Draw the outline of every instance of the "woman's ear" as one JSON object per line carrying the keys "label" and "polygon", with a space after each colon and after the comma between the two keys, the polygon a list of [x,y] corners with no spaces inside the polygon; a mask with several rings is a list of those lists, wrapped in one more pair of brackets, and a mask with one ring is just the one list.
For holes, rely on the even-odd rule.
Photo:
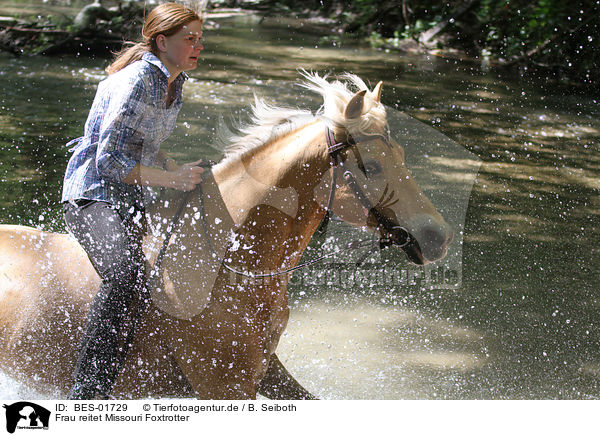
{"label": "woman's ear", "polygon": [[161,34],[158,34],[155,39],[158,50],[162,52],[167,52],[166,39],[165,35]]}

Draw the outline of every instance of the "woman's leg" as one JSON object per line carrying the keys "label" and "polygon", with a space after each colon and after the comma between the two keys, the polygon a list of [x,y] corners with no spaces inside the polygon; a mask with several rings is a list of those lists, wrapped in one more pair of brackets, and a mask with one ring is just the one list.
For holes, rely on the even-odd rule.
{"label": "woman's leg", "polygon": [[64,216],[68,228],[85,250],[102,280],[100,289],[93,301],[88,316],[86,329],[80,348],[80,352],[75,371],[75,384],[69,395],[69,399],[89,399],[97,397],[107,398],[119,372],[120,355],[124,350],[124,321],[132,319],[133,315],[135,297],[142,295],[144,284],[144,260],[139,234],[132,220],[123,221],[119,214],[106,202],[81,202],[76,206],[67,203],[64,208]]}

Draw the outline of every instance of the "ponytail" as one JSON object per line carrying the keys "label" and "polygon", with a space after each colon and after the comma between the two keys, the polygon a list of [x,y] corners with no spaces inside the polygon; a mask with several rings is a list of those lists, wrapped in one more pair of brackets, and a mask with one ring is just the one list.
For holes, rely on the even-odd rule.
{"label": "ponytail", "polygon": [[115,54],[115,59],[105,70],[107,74],[114,74],[132,63],[141,59],[145,53],[152,51],[150,45],[144,42],[134,43],[128,42],[120,51]]}

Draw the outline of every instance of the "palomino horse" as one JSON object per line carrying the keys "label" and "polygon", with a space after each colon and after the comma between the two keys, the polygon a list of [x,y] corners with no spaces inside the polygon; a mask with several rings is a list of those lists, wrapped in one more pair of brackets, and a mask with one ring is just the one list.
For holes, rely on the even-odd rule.
{"label": "palomino horse", "polygon": [[[261,272],[280,272],[296,266],[327,210],[355,226],[378,229],[382,244],[401,246],[411,261],[422,264],[443,258],[453,234],[413,179],[404,163],[403,148],[388,137],[385,107],[380,103],[381,81],[372,92],[357,76],[346,75],[346,82],[325,80],[317,75],[306,74],[305,86],[323,95],[323,112],[313,116],[306,112],[270,107],[258,101],[254,108],[255,124],[243,131],[227,151],[225,159],[208,172],[201,194],[196,191],[186,197],[178,227],[170,240],[150,306],[139,319],[135,336],[112,393],[115,398],[172,397],[195,397],[205,399],[253,399],[259,392],[270,398],[311,398],[310,394],[294,381],[274,353],[289,316],[287,285],[290,274],[266,275],[269,279],[259,279]],[[88,308],[100,281],[80,246],[68,235],[48,233],[20,226],[0,226],[0,367],[8,374],[40,390],[63,396],[68,391]],[[245,281],[232,283],[230,268],[248,273]],[[180,202],[160,203],[172,217]],[[332,166],[344,170],[344,177],[337,178]],[[151,263],[157,250],[147,249]],[[231,228],[215,230],[213,222]],[[346,87],[348,83],[359,89],[355,94]],[[203,272],[210,263],[213,273]]]}

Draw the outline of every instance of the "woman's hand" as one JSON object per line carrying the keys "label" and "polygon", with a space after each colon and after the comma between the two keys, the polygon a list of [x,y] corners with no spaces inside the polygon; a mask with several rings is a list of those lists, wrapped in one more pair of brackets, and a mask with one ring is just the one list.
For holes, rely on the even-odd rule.
{"label": "woman's hand", "polygon": [[173,170],[171,188],[183,191],[189,191],[194,189],[197,184],[201,182],[201,176],[205,169],[198,166],[203,160],[199,160],[195,162],[183,164],[174,171]]}
{"label": "woman's hand", "polygon": [[179,167],[173,158],[166,158],[163,163],[162,168],[167,171],[175,171],[180,168]]}

